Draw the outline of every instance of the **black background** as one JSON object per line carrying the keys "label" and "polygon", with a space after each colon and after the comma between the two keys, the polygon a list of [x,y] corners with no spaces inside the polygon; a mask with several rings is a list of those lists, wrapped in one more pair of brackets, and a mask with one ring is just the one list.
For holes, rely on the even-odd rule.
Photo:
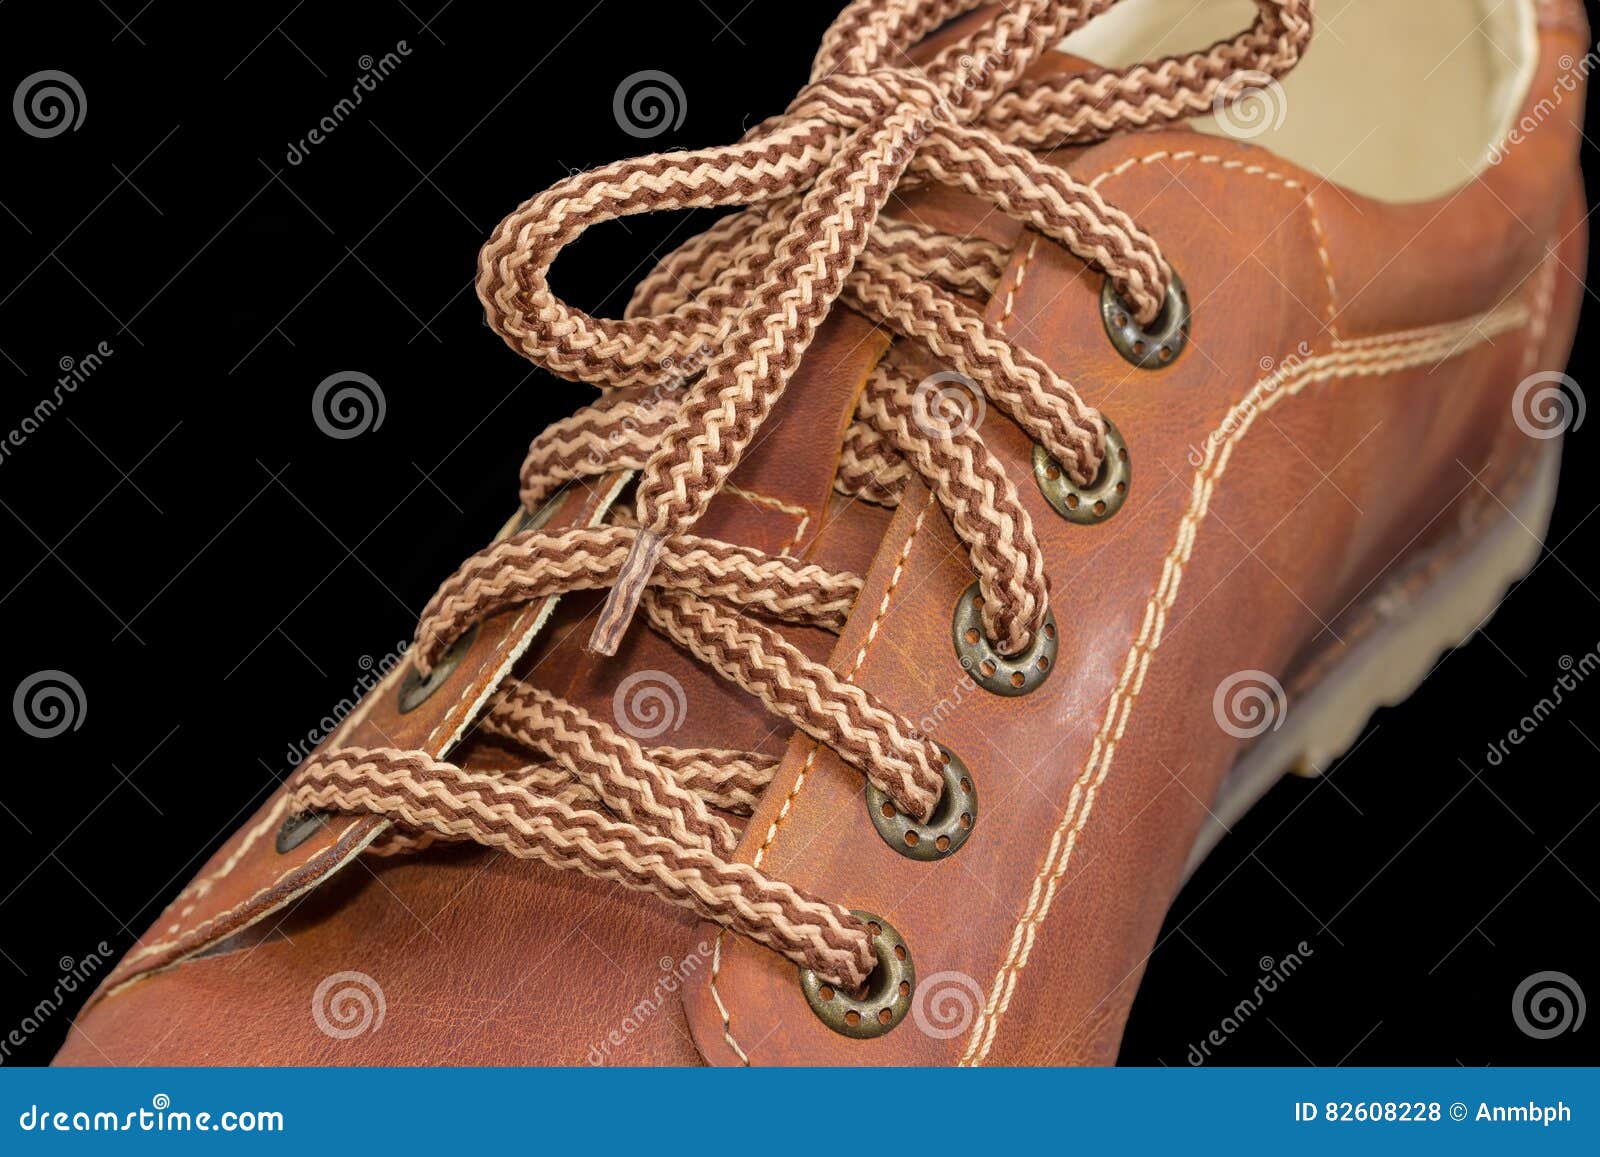
{"label": "black background", "polygon": [[[112,353],[0,467],[0,687],[6,695],[41,668],[71,673],[85,693],[78,729],[40,740],[6,724],[0,805],[0,1036],[21,1023],[56,982],[63,957],[81,961],[104,939],[118,955],[290,768],[287,748],[402,640],[439,579],[491,536],[514,506],[516,470],[530,436],[588,395],[529,367],[486,329],[471,286],[477,249],[505,211],[567,172],[656,148],[725,143],[788,103],[836,6],[707,0],[522,5],[408,2],[241,6],[42,1],[0,8],[0,90],[43,68],[69,72],[84,88],[88,114],[76,131],[36,140],[0,116],[0,435],[17,426],[62,374],[104,342]],[[1450,655],[1408,705],[1380,713],[1360,745],[1321,781],[1286,781],[1225,842],[1176,902],[1125,1036],[1124,1063],[1178,1065],[1254,986],[1262,960],[1311,946],[1304,968],[1212,1056],[1222,1064],[1541,1064],[1600,1060],[1600,1022],[1541,1041],[1517,1029],[1511,995],[1529,974],[1556,969],[1600,997],[1595,938],[1600,897],[1597,687],[1585,687],[1500,768],[1484,754],[1600,637],[1600,524],[1587,428],[1571,435],[1549,552],[1473,644]],[[677,214],[598,229],[563,260],[559,286],[572,300],[613,315],[654,258],[707,222]],[[611,110],[618,81],[644,68],[670,71],[688,98],[682,127],[648,145],[622,132]],[[387,398],[383,426],[349,441],[326,437],[311,419],[315,385],[342,369],[371,374]],[[368,68],[403,41],[410,54],[326,140],[293,165],[286,156]],[[46,1062],[66,1032],[70,1005],[5,1055],[6,1063]],[[1581,338],[1573,373],[1585,385],[1591,339]]]}

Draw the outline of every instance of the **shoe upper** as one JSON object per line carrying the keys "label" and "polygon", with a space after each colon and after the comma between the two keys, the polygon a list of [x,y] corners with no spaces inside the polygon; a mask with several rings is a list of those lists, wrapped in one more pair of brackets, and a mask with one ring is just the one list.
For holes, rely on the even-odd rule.
{"label": "shoe upper", "polygon": [[[416,706],[417,673],[398,668],[324,746],[420,749],[477,771],[515,771],[528,756],[480,720],[508,672],[652,743],[762,754],[774,767],[743,825],[735,858],[811,894],[890,921],[916,962],[913,1022],[870,1040],[841,1035],[813,1015],[789,959],[653,896],[473,844],[412,849],[379,814],[337,814],[308,826],[282,791],[220,850],[101,987],[60,1054],[59,1063],[898,1064],[1110,1063],[1147,956],[1223,776],[1260,731],[1223,718],[1242,677],[1261,678],[1287,708],[1378,611],[1377,598],[1464,543],[1527,479],[1550,443],[1528,435],[1514,408],[1518,383],[1563,364],[1582,290],[1560,268],[1583,268],[1584,208],[1575,162],[1582,94],[1535,112],[1588,46],[1577,4],[1529,1],[1525,68],[1511,96],[1515,141],[1446,194],[1405,201],[1357,192],[1242,135],[1168,127],[1042,153],[1156,237],[1189,296],[1188,346],[1156,370],[1133,365],[1108,334],[1101,272],[1062,245],[957,189],[907,188],[888,211],[944,235],[980,241],[1001,260],[982,318],[1063,376],[1112,422],[1128,450],[1128,491],[1117,513],[1095,524],[1063,518],[1037,480],[1035,441],[997,408],[981,415],[980,438],[1014,484],[1045,558],[1056,637],[1046,675],[1026,695],[995,694],[964,666],[952,617],[975,578],[967,547],[922,477],[905,471],[880,493],[840,483],[865,388],[892,341],[885,328],[841,305],[831,312],[756,439],[693,533],[862,577],[841,630],[784,624],[782,637],[961,758],[981,801],[969,840],[943,859],[903,856],[870,821],[862,771],[639,620],[610,657],[586,647],[605,590],[534,599],[484,619]],[[537,515],[518,514],[502,537],[625,521],[632,470],[570,484]],[[384,1011],[368,1031],[342,1032],[336,1002],[353,987],[376,989]],[[1087,60],[1058,51],[1035,63],[1027,83],[1094,73]],[[917,51],[922,62],[989,14],[975,11]],[[907,361],[932,376],[942,364],[922,350]],[[641,693],[663,712],[639,726]]]}

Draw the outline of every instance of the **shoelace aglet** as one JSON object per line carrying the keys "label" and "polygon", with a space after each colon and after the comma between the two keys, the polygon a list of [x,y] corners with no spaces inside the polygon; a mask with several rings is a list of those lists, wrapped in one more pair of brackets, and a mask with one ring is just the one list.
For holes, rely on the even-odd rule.
{"label": "shoelace aglet", "polygon": [[647,584],[666,542],[664,535],[648,530],[640,530],[619,572],[617,580],[601,608],[598,620],[588,642],[588,650],[606,656],[614,656],[634,616]]}

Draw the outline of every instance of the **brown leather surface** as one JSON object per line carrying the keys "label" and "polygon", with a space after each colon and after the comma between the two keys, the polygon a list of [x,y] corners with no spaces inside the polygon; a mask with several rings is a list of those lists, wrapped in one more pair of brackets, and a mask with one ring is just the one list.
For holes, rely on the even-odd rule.
{"label": "brown leather surface", "polygon": [[[999,700],[966,681],[950,646],[950,612],[972,575],[947,523],[915,485],[894,515],[830,495],[839,435],[883,338],[843,311],[830,322],[757,447],[701,527],[704,533],[867,572],[867,585],[842,639],[797,630],[790,637],[917,721],[966,760],[981,793],[981,825],[958,855],[931,865],[894,855],[865,820],[860,776],[647,631],[634,630],[614,662],[598,663],[581,648],[596,598],[565,598],[518,670],[606,718],[621,675],[656,668],[681,681],[690,708],[682,729],[663,740],[788,752],[747,831],[739,855],[819,895],[883,914],[908,938],[921,980],[966,978],[987,1010],[968,1031],[947,1036],[906,1024],[879,1041],[851,1042],[824,1029],[802,1001],[792,965],[736,936],[719,934],[653,898],[486,851],[457,849],[382,860],[356,854],[377,823],[342,819],[285,857],[271,847],[283,805],[275,800],[224,847],[110,978],[58,1057],[59,1063],[953,1063],[1105,1063],[1113,1060],[1127,1008],[1209,799],[1240,748],[1212,719],[1211,688],[1242,668],[1290,675],[1356,595],[1458,527],[1449,510],[1494,488],[1544,445],[1516,435],[1508,398],[1526,369],[1561,366],[1581,291],[1563,275],[1543,302],[1538,271],[1552,243],[1568,268],[1583,268],[1582,195],[1575,187],[1576,99],[1468,189],[1442,203],[1395,207],[1351,196],[1244,144],[1178,131],[1121,138],[1062,159],[1152,232],[1187,283],[1195,313],[1192,348],[1160,374],[1133,371],[1108,345],[1097,313],[1101,277],[1061,250],[948,193],[912,200],[928,223],[1017,246],[991,315],[1021,344],[1044,356],[1117,423],[1132,449],[1134,489],[1125,510],[1100,528],[1065,525],[1032,486],[1027,439],[993,413],[981,433],[1015,480],[1043,541],[1062,640],[1056,675],[1031,697]],[[1525,326],[1439,363],[1380,376],[1318,382],[1274,403],[1237,442],[1183,565],[1182,584],[1141,680],[1129,684],[1130,657],[1173,562],[1196,488],[1196,457],[1265,370],[1348,342],[1483,314],[1509,301],[1527,303]],[[333,742],[441,745],[534,619],[532,607],[484,625],[468,659],[424,710],[398,717],[390,685]],[[388,1010],[381,1030],[337,1041],[307,1015],[318,984],[339,972],[363,972],[381,986]],[[1566,7],[1544,4],[1544,59],[1530,92],[1549,90],[1558,54],[1586,47]],[[571,493],[552,524],[593,520],[609,490]],[[493,767],[515,757],[475,737],[454,757]],[[1049,896],[1048,916],[1019,926]]]}
{"label": "brown leather surface", "polygon": [[[1110,525],[1092,530],[1063,526],[1025,486],[1022,495],[1043,535],[1065,641],[1057,665],[1072,671],[1021,702],[996,702],[965,684],[948,641],[951,609],[970,578],[946,524],[907,496],[834,663],[860,650],[872,616],[894,588],[856,680],[916,720],[942,702],[937,733],[978,775],[982,828],[955,858],[929,866],[890,853],[863,820],[859,778],[829,752],[798,740],[748,830],[741,853],[778,875],[888,918],[912,946],[923,989],[934,974],[980,995],[969,1031],[948,1035],[903,1029],[865,1043],[838,1038],[806,1008],[790,965],[723,935],[721,966],[688,996],[697,1044],[713,1063],[1110,1063],[1132,995],[1202,818],[1239,744],[1215,724],[1209,691],[1236,670],[1284,671],[1350,598],[1398,561],[1397,553],[1475,487],[1462,468],[1486,469],[1491,448],[1511,424],[1510,394],[1524,373],[1526,337],[1496,342],[1432,368],[1309,387],[1243,442],[1212,502],[1160,648],[1144,674],[1125,731],[1105,722],[1130,652],[1171,559],[1195,472],[1189,458],[1267,367],[1340,337],[1349,340],[1475,315],[1531,288],[1546,247],[1559,240],[1567,268],[1583,268],[1582,196],[1574,187],[1575,126],[1564,118],[1446,205],[1387,206],[1330,189],[1318,197],[1316,179],[1233,142],[1153,134],[1092,148],[1071,165],[1080,178],[1117,172],[1101,189],[1154,230],[1190,287],[1196,348],[1157,378],[1129,374],[1097,331],[1096,278],[1053,249],[1027,267],[1008,331],[1072,375],[1076,386],[1117,421],[1134,452],[1136,497]],[[1564,278],[1546,331],[1558,335],[1533,365],[1563,365],[1579,289]],[[1016,429],[988,422],[984,441],[1016,469],[1029,449]],[[1549,91],[1566,34],[1551,35],[1532,93]],[[1021,924],[1031,898],[1056,889],[1046,921]],[[1115,759],[1103,781],[1084,770],[1115,739]],[[1077,834],[1064,864],[1058,845]],[[1539,450],[1525,439],[1511,453]]]}
{"label": "brown leather surface", "polygon": [[[336,849],[324,850],[327,833],[282,857],[272,846],[283,808],[270,805],[250,826],[260,832],[235,859],[226,847],[200,879],[231,866],[206,894],[226,916],[192,936],[216,948],[170,972],[151,969],[148,956],[123,965],[102,993],[140,976],[81,1020],[60,1059],[65,1063],[224,1063],[248,1056],[289,1064],[523,1063],[554,1043],[550,1063],[696,1063],[678,992],[684,977],[709,966],[709,945],[691,917],[647,896],[488,851],[455,850],[412,858],[359,859],[306,901],[298,893],[345,862],[334,854],[375,824],[338,820],[330,830],[354,829]],[[757,445],[702,523],[706,533],[776,552],[781,548],[835,567],[864,569],[890,515],[885,510],[833,501],[838,445],[868,371],[884,351],[884,337],[857,316],[830,317]],[[689,710],[662,742],[781,751],[786,732],[751,699],[647,630],[631,632],[615,660],[601,660],[584,647],[598,595],[564,598],[517,672],[610,721],[620,672],[658,670],[680,683]],[[345,1040],[328,1037],[309,1016],[313,993],[326,976],[362,972],[384,993],[391,1029]],[[471,735],[453,757],[472,766],[511,767],[524,762],[480,735]],[[390,724],[394,692],[379,687],[371,716],[344,729],[349,743]],[[789,639],[821,660],[835,641],[823,631],[788,630]],[[160,1041],[146,1040],[149,1010],[162,1008]],[[299,888],[260,887],[292,867]],[[218,1020],[208,1010],[248,1004],[249,1014]],[[409,715],[395,744],[423,741]],[[599,507],[596,494],[578,491],[580,518]],[[486,623],[475,648],[492,634]]]}

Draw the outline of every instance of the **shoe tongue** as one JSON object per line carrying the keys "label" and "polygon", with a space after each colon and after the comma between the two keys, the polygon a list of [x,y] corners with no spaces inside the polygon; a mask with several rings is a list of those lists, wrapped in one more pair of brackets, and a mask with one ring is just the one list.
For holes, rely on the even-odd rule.
{"label": "shoe tongue", "polygon": [[[836,501],[833,487],[842,441],[868,376],[889,343],[883,331],[841,306],[822,325],[795,374],[732,477],[692,533],[842,570],[866,571],[894,512],[859,502]],[[593,614],[604,592],[567,595],[518,669],[519,676],[562,697],[638,739],[644,746],[706,747],[763,751],[780,756],[791,729],[747,693],[720,677],[649,628],[640,615],[613,657],[598,656],[585,648]],[[838,640],[820,629],[767,622],[815,661],[824,662]],[[669,705],[670,725],[641,733],[633,695],[652,694]],[[495,760],[492,744],[478,744],[473,756]]]}

